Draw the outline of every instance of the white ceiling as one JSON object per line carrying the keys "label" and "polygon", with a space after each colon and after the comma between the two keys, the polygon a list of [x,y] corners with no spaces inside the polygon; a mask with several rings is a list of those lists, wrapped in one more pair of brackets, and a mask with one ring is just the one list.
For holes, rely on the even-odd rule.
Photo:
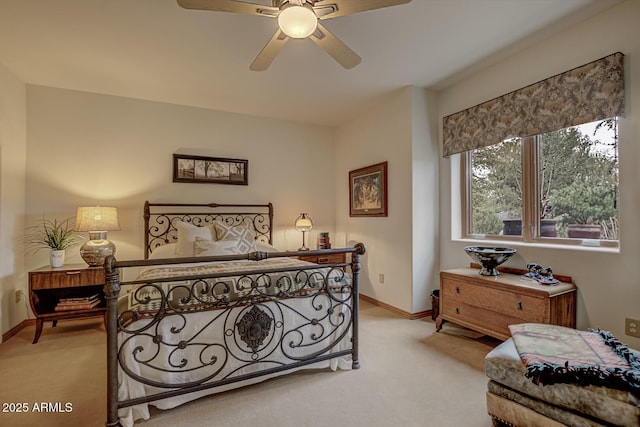
{"label": "white ceiling", "polygon": [[[380,95],[407,85],[441,88],[461,77],[512,52],[612,6],[620,0],[414,0],[409,4],[325,20],[323,24],[362,57],[362,64],[346,71],[310,40],[290,40],[266,72],[251,72],[249,65],[278,27],[276,19],[220,12],[196,11],[179,8],[175,0],[0,0],[0,63],[26,83],[187,105],[313,124],[335,126],[349,119]],[[255,0],[262,4],[271,4],[270,0]]]}

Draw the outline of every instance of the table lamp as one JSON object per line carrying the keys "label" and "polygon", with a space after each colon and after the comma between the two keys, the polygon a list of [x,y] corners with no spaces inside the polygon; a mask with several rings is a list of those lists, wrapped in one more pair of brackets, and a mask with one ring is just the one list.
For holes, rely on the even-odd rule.
{"label": "table lamp", "polygon": [[92,207],[77,207],[75,231],[89,233],[89,240],[80,247],[80,252],[83,259],[89,266],[102,266],[106,257],[115,254],[115,245],[107,239],[107,231],[121,230],[117,216],[117,209],[114,207],[90,206]]}
{"label": "table lamp", "polygon": [[312,229],[313,225],[312,220],[307,213],[302,213],[295,219],[295,226],[296,230],[302,232],[302,246],[297,250],[301,251],[310,250],[305,245],[305,233]]}

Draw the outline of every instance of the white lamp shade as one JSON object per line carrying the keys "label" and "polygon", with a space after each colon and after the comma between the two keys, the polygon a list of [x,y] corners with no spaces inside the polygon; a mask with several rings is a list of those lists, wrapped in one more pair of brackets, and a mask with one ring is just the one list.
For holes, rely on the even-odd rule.
{"label": "white lamp shade", "polygon": [[295,223],[295,227],[297,231],[308,231],[312,229],[313,225],[312,219],[311,219],[307,213],[301,213],[299,217],[296,219]]}
{"label": "white lamp shade", "polygon": [[92,206],[90,207],[78,207],[77,210],[75,231],[84,232],[102,232],[120,230],[120,226],[118,221],[117,210],[115,207]]}
{"label": "white lamp shade", "polygon": [[296,5],[292,5],[283,10],[278,16],[278,23],[281,30],[288,36],[294,38],[305,38],[312,34],[317,29],[317,18],[313,10],[306,7]]}

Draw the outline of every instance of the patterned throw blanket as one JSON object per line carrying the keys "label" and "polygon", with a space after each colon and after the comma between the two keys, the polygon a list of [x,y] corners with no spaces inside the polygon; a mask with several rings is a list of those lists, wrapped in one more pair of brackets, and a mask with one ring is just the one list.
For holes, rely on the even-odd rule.
{"label": "patterned throw blanket", "polygon": [[580,385],[593,385],[602,386],[640,393],[640,358],[608,331],[597,330],[581,331],[560,326],[532,323],[509,325],[514,343],[526,369],[525,376],[536,384],[573,383]]}

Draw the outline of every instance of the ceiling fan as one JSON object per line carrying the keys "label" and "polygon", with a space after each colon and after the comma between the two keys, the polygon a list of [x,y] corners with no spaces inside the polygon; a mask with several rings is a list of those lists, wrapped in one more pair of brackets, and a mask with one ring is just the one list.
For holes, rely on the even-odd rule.
{"label": "ceiling fan", "polygon": [[412,0],[272,0],[272,6],[263,5],[236,0],[176,0],[182,8],[188,9],[230,12],[248,14],[274,18],[278,19],[279,28],[255,59],[250,66],[251,71],[262,71],[267,69],[289,38],[309,38],[324,50],[346,69],[350,69],[361,63],[361,58],[352,50],[324,27],[320,21],[350,14],[408,3]]}

